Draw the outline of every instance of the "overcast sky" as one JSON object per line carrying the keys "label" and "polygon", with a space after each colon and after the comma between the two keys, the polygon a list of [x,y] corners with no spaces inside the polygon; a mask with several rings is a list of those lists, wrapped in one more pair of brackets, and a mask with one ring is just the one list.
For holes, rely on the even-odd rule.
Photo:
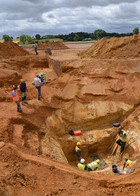
{"label": "overcast sky", "polygon": [[126,33],[131,32],[136,27],[140,28],[140,0],[0,0],[0,39],[3,34],[7,34],[15,38],[23,34],[34,36],[37,34],[43,35],[56,34],[68,34],[72,32],[86,32],[91,33],[98,29],[102,29],[107,32],[111,32]]}

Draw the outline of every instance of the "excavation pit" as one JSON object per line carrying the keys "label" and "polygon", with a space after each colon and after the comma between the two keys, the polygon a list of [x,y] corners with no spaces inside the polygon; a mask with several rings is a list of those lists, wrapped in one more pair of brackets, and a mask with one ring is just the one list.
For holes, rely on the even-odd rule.
{"label": "excavation pit", "polygon": [[[111,145],[115,142],[116,138],[117,132],[116,128],[110,126],[110,124],[113,125],[114,121],[113,123],[107,122],[105,123],[99,128],[98,124],[100,124],[100,121],[95,123],[94,121],[89,123],[89,122],[84,124],[84,123],[79,126],[74,125],[65,123],[66,122],[59,119],[59,120],[52,115],[49,119],[48,118],[47,128],[49,129],[48,133],[52,133],[51,134],[51,138],[49,141],[51,146],[55,149],[55,153],[53,153],[53,156],[55,156],[57,160],[67,163],[73,166],[77,167],[77,160],[75,150],[76,143],[79,141],[82,143],[81,150],[82,148],[82,156],[85,160],[85,165],[86,165],[98,159],[100,159],[100,165],[98,169],[98,170],[102,170],[106,168],[110,165],[110,162],[114,162],[116,163],[118,158],[117,158],[119,150],[120,150],[120,145],[118,148],[117,152],[113,155],[110,150]],[[126,156],[129,158],[133,156],[134,152],[133,146],[129,146],[125,149],[120,161],[126,157]],[[79,130],[83,131],[81,135],[70,135],[69,132],[71,130]],[[51,123],[54,122],[53,127],[50,123],[50,119],[51,117]],[[63,127],[60,127],[60,120],[61,122],[61,126]],[[47,135],[44,137],[48,137],[48,134]],[[67,116],[64,117],[67,118]],[[53,132],[53,137],[52,135]]]}

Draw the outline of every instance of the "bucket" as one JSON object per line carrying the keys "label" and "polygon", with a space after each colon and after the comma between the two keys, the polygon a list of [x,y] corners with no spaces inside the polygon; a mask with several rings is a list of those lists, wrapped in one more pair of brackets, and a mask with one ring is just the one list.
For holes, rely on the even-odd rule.
{"label": "bucket", "polygon": [[81,130],[74,130],[74,135],[81,135],[82,134]]}

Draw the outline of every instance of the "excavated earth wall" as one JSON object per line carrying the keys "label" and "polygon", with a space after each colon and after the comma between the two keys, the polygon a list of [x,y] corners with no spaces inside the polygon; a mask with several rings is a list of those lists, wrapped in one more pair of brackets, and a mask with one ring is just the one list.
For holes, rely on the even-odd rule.
{"label": "excavated earth wall", "polygon": [[[38,56],[31,54],[27,56],[17,57],[6,59],[2,59],[0,63],[0,76],[1,90],[0,108],[1,106],[0,119],[1,126],[0,135],[0,149],[1,153],[0,160],[0,169],[1,173],[0,177],[1,195],[44,195],[42,196],[59,194],[62,195],[91,195],[95,194],[100,195],[117,195],[122,193],[122,189],[124,195],[139,195],[140,187],[139,177],[140,167],[139,161],[140,159],[139,153],[140,145],[139,139],[140,135],[140,92],[139,88],[140,80],[140,72],[139,59],[130,58],[116,59],[93,59],[91,55],[89,59],[81,59],[75,55],[75,60],[67,60],[61,59],[61,49],[59,54],[53,51],[51,58],[44,52],[40,51]],[[135,172],[129,175],[114,177],[111,170],[111,162],[117,162],[117,155],[111,155],[110,151],[110,147],[115,138],[117,133],[116,129],[111,125],[118,121],[124,129],[131,132],[133,143],[127,147],[118,163],[121,167],[126,156],[134,161]],[[98,157],[105,165],[105,169],[92,173],[88,173],[85,171],[79,171],[76,167],[76,159],[74,149],[77,141],[81,141],[82,145],[82,157],[86,159],[86,164]],[[16,112],[16,106],[12,101],[11,93],[13,84],[19,84],[21,77],[26,80],[28,90],[27,95],[28,105],[22,107],[25,114],[20,114]],[[42,86],[41,101],[37,101],[37,89],[31,84],[36,74],[42,72],[47,73],[48,84]],[[72,136],[68,134],[71,129],[80,129],[83,135],[77,136]],[[93,182],[96,181],[95,185],[93,190]]]}

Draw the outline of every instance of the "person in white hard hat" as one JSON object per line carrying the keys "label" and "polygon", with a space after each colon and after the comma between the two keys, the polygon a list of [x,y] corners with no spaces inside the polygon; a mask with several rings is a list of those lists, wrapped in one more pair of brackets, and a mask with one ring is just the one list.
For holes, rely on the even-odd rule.
{"label": "person in white hard hat", "polygon": [[84,165],[85,161],[86,160],[82,158],[78,164],[77,167],[82,170],[86,170],[88,168],[86,167],[88,166]]}

